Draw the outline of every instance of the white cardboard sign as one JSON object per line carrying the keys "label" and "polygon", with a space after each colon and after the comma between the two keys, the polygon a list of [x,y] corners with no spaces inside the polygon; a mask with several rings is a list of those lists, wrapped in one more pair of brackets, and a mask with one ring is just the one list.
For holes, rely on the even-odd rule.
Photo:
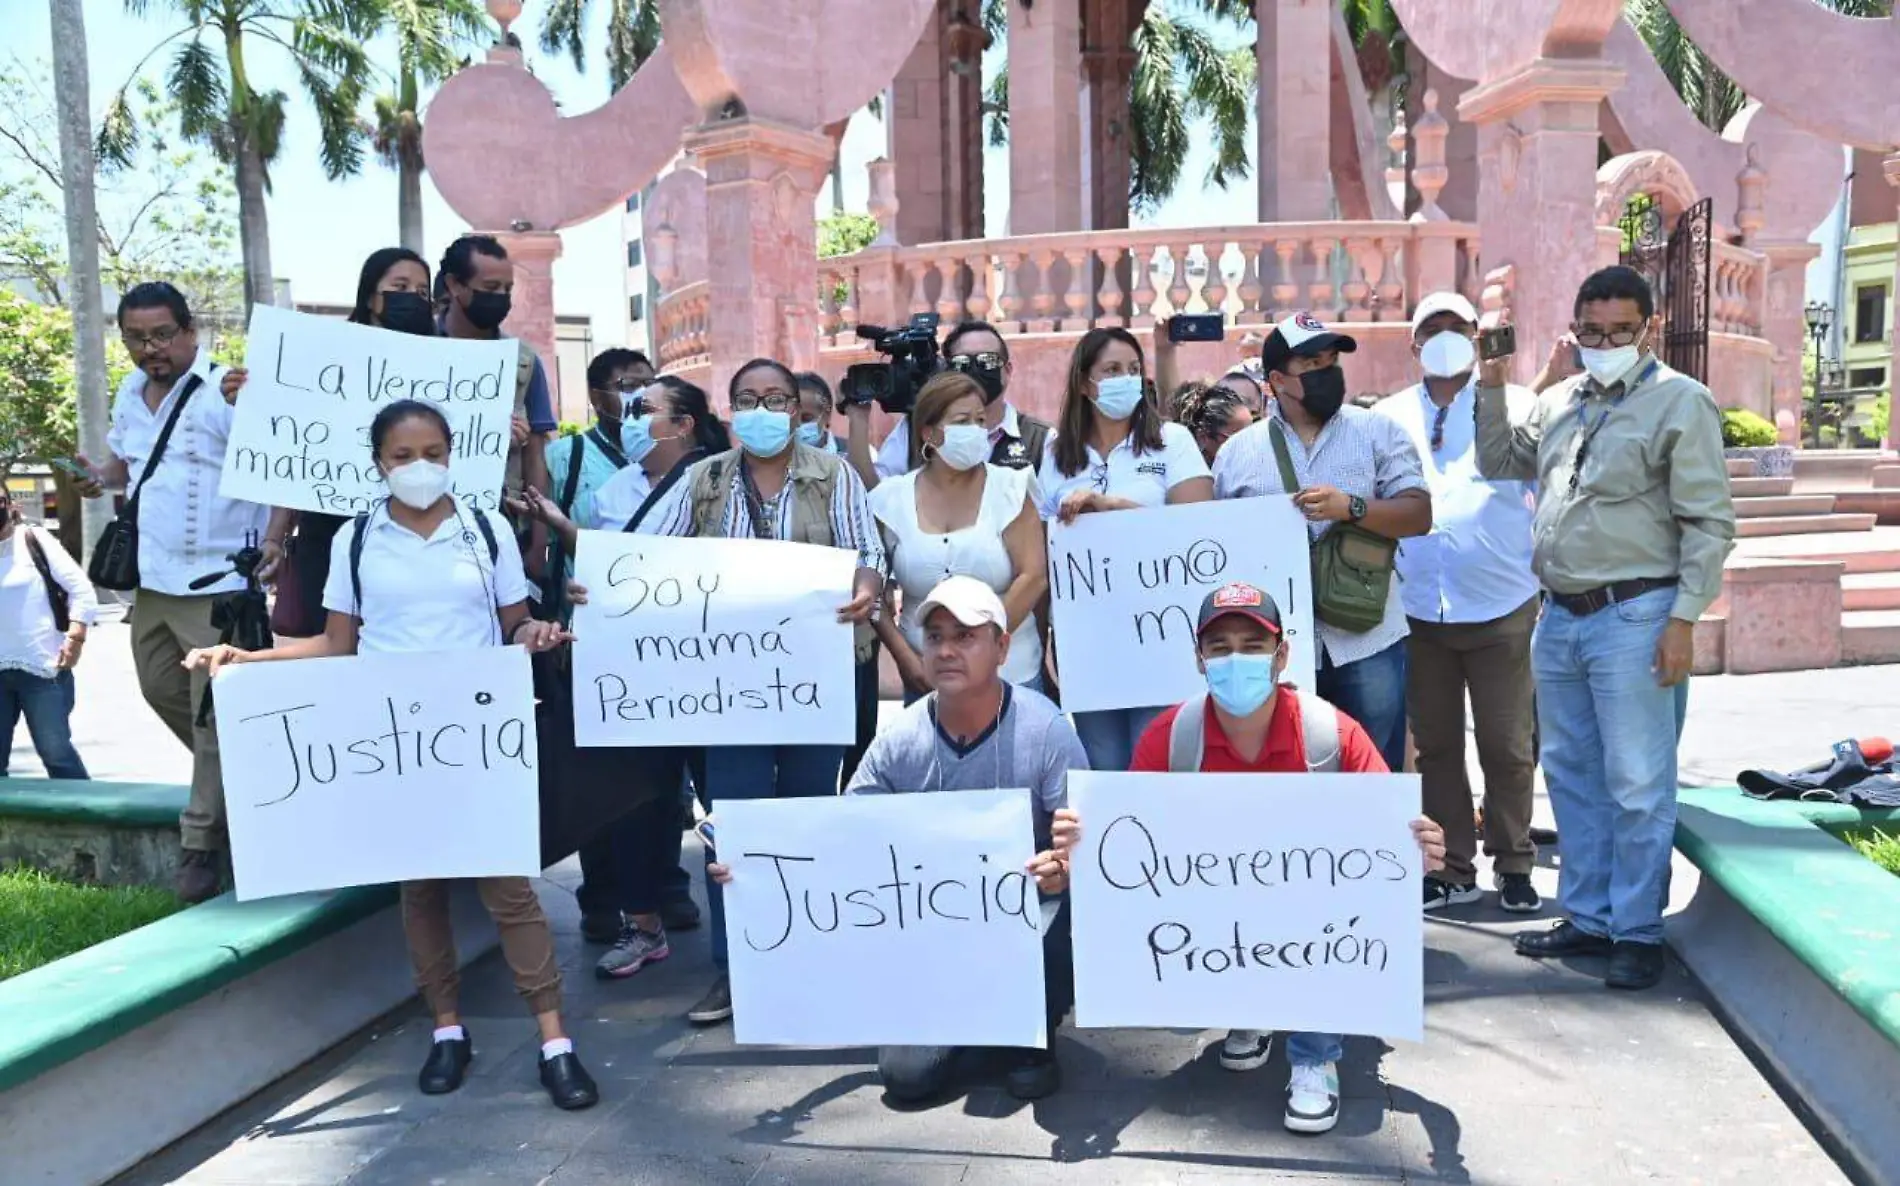
{"label": "white cardboard sign", "polygon": [[725,888],[735,1039],[745,1045],[951,1045],[1042,1046],[1046,1033],[1041,911],[1035,886],[1024,867],[1035,849],[1029,791],[1013,789],[721,802],[716,809],[718,858],[732,867],[735,880]]}
{"label": "white cardboard sign", "polygon": [[452,652],[376,655],[252,663],[225,668],[212,683],[237,897],[246,900],[311,890],[423,879],[539,874],[540,853],[538,779],[532,679],[527,654],[516,646]]}
{"label": "white cardboard sign", "polygon": [[582,530],[575,557],[575,580],[589,591],[586,604],[575,608],[573,655],[576,745],[583,746],[638,746],[850,744],[856,736],[853,626],[837,621],[837,609],[849,601],[858,558],[851,550],[798,543],[744,539],[678,538]]}
{"label": "white cardboard sign", "polygon": [[1283,495],[1081,515],[1071,525],[1050,524],[1049,559],[1053,626],[1064,709],[1073,712],[1145,707],[1177,703],[1206,692],[1195,661],[1195,625],[1203,598],[1224,584],[1243,580],[1275,598],[1290,647],[1285,679],[1311,691],[1315,669],[1308,531],[1300,514]]}
{"label": "white cardboard sign", "polygon": [[368,429],[378,410],[399,399],[418,399],[442,410],[452,433],[450,467],[454,493],[471,507],[499,511],[521,347],[513,340],[473,341],[412,335],[259,304],[252,309],[245,363],[248,375],[238,398],[219,491],[223,497],[341,516],[367,511],[388,492],[373,463]]}
{"label": "white cardboard sign", "polygon": [[1082,821],[1083,840],[1073,857],[1071,899],[1079,1026],[1231,1028],[1373,1035],[1419,1041],[1423,1017],[1421,858],[1409,829],[1421,802],[1417,775],[1271,774],[1155,774],[1075,772],[1070,775],[1070,797]]}

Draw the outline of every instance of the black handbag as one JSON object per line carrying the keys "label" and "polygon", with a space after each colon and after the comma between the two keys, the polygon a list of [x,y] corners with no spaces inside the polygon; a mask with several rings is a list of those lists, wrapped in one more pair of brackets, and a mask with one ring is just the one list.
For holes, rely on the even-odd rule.
{"label": "black handbag", "polygon": [[131,495],[104,529],[96,543],[89,561],[88,574],[94,586],[125,593],[139,587],[137,510],[140,493],[159,463],[182,412],[203,382],[202,376],[194,372],[188,379],[164,425]]}

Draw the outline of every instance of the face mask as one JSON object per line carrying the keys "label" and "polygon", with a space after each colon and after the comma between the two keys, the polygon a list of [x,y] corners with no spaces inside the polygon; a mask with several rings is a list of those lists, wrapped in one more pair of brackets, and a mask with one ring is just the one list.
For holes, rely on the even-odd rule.
{"label": "face mask", "polygon": [[775,457],[785,449],[792,436],[791,417],[788,412],[775,412],[761,407],[735,413],[732,420],[733,432],[746,452],[761,458]]}
{"label": "face mask", "polygon": [[972,367],[967,373],[982,389],[985,406],[992,404],[1003,395],[1005,382],[1004,373],[1001,368]]}
{"label": "face mask", "polygon": [[422,294],[403,291],[390,291],[381,294],[383,307],[379,320],[382,327],[397,332],[421,336],[435,336],[437,331],[431,304]]}
{"label": "face mask", "polygon": [[1319,370],[1309,371],[1299,376],[1302,390],[1300,402],[1308,413],[1323,423],[1331,419],[1343,405],[1345,393],[1344,371],[1337,365]]}
{"label": "face mask", "polygon": [[1475,347],[1469,338],[1458,332],[1447,330],[1435,334],[1421,345],[1419,356],[1422,367],[1426,375],[1439,378],[1450,378],[1469,373],[1476,361]]}
{"label": "face mask", "polygon": [[1236,716],[1248,716],[1266,703],[1275,688],[1274,659],[1272,655],[1235,654],[1205,660],[1206,676],[1211,696],[1219,707]]}
{"label": "face mask", "polygon": [[1607,387],[1626,375],[1640,361],[1641,353],[1637,345],[1633,344],[1612,348],[1579,347],[1578,351],[1583,367],[1600,386]]}
{"label": "face mask", "polygon": [[464,313],[470,323],[484,332],[496,330],[511,312],[511,294],[507,292],[473,292],[464,306]]}
{"label": "face mask", "polygon": [[992,447],[987,430],[978,425],[959,424],[945,426],[943,444],[933,446],[937,455],[945,464],[958,471],[966,471],[984,463],[991,455]]}
{"label": "face mask", "polygon": [[620,432],[621,448],[629,463],[637,464],[645,459],[652,451],[657,443],[651,435],[651,418],[645,415],[623,420]]}
{"label": "face mask", "polygon": [[797,431],[797,439],[801,443],[814,448],[821,447],[824,439],[824,433],[818,423],[814,421],[801,423]]}
{"label": "face mask", "polygon": [[1144,396],[1142,376],[1130,374],[1106,377],[1098,382],[1095,400],[1097,408],[1104,416],[1113,421],[1124,421],[1132,416]]}
{"label": "face mask", "polygon": [[451,482],[449,467],[425,460],[415,460],[387,472],[385,478],[392,496],[405,505],[419,511],[429,509],[449,491]]}

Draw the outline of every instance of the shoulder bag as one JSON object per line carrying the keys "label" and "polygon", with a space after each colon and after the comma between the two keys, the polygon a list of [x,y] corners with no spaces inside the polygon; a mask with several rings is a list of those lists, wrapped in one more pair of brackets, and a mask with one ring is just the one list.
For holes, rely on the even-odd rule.
{"label": "shoulder bag", "polygon": [[[1314,616],[1319,621],[1349,633],[1366,633],[1384,622],[1397,549],[1396,541],[1350,522],[1336,522],[1310,546]],[[1271,441],[1285,490],[1289,497],[1300,489],[1280,422],[1276,418],[1268,423]]]}
{"label": "shoulder bag", "polygon": [[112,521],[106,525],[95,545],[89,562],[88,573],[95,586],[119,592],[136,590],[139,585],[137,508],[142,489],[160,462],[180,416],[203,382],[201,374],[193,373],[188,378],[171,411],[131,493]]}

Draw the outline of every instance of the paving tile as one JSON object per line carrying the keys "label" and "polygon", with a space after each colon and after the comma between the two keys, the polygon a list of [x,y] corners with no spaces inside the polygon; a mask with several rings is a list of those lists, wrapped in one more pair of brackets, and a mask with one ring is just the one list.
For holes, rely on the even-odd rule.
{"label": "paving tile", "polygon": [[568,1157],[568,1152],[552,1149],[529,1149],[506,1151],[470,1146],[404,1145],[382,1155],[347,1180],[344,1186],[541,1186]]}

